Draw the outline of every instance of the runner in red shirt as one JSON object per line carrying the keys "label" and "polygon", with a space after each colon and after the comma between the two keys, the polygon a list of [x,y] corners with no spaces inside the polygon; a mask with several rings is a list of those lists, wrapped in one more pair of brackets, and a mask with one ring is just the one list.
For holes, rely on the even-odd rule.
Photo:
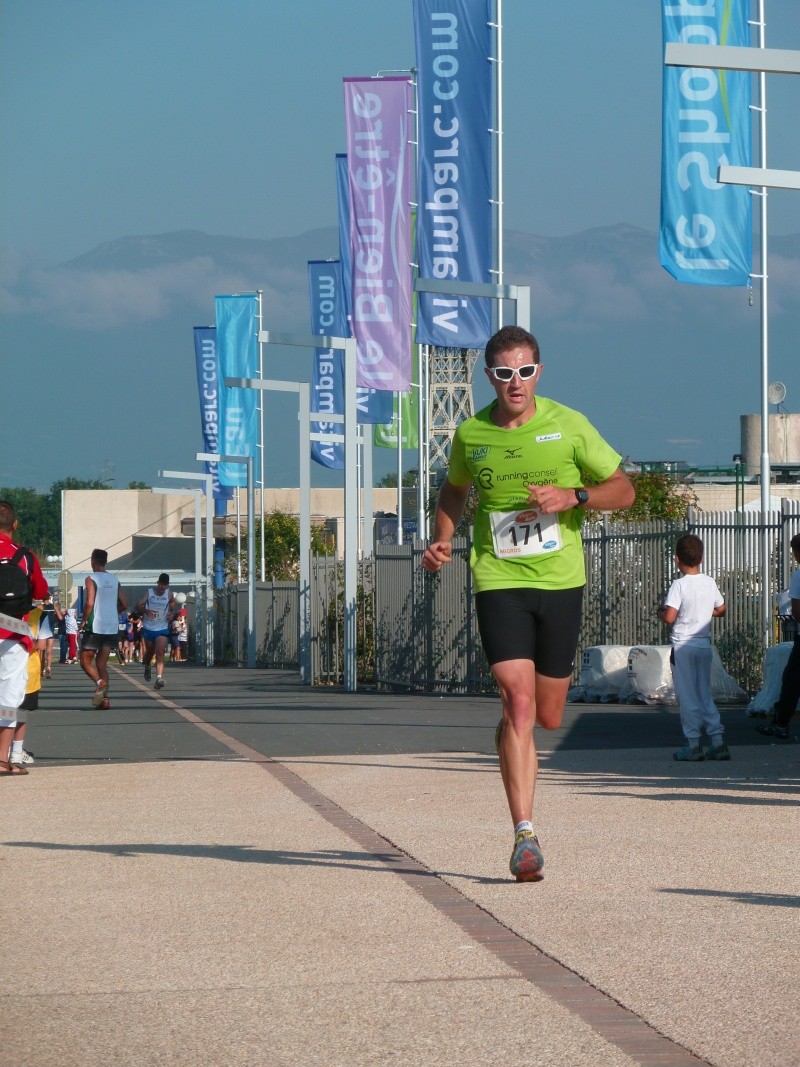
{"label": "runner in red shirt", "polygon": [[[9,753],[17,718],[16,713],[24,698],[27,680],[28,656],[34,644],[29,636],[2,625],[4,620],[0,617],[0,776],[27,773],[27,769],[9,765]],[[0,559],[8,559],[14,556],[20,546],[12,539],[19,525],[13,505],[7,501],[0,501]],[[45,599],[49,594],[49,588],[37,558],[32,552],[26,550],[17,565],[30,576],[33,600]],[[27,615],[18,621],[25,623]]]}

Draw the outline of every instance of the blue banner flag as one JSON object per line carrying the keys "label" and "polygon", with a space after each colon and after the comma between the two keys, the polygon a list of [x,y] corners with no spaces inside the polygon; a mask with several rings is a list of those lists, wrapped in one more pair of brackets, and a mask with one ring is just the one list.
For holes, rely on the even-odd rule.
{"label": "blue banner flag", "polygon": [[[679,281],[707,285],[747,285],[750,281],[752,258],[752,197],[747,186],[719,184],[716,179],[718,165],[751,166],[750,74],[745,72],[664,66],[663,77],[661,218],[658,256],[663,267]],[[718,0],[714,3],[692,3],[687,0],[662,0],[663,42],[739,46],[750,45],[749,0]]]}
{"label": "blue banner flag", "polygon": [[[257,297],[252,295],[215,296],[220,382],[220,451],[224,454],[239,456],[256,456],[258,438],[257,395],[255,389],[225,388],[224,381],[227,377],[256,378],[258,374]],[[224,485],[238,487],[247,485],[247,465],[240,463],[219,463],[220,482]]]}
{"label": "blue banner flag", "polygon": [[[312,333],[333,336],[345,336],[341,331],[344,318],[341,263],[337,261],[308,261],[308,275]],[[331,348],[316,348],[315,352],[311,388],[311,406],[313,411],[340,415],[344,413],[343,351]],[[333,469],[344,469],[344,443],[311,441],[311,458],[323,466]],[[343,424],[312,420],[312,432],[343,434]]]}
{"label": "blue banner flag", "polygon": [[[419,169],[416,256],[420,278],[457,282],[489,283],[493,281],[492,201],[492,84],[490,0],[413,0],[418,91]],[[491,332],[491,300],[419,292],[416,342],[455,347],[483,347]]]}
{"label": "blue banner flag", "polygon": [[[216,327],[194,327],[194,342],[201,417],[201,427],[204,451],[214,453],[219,453],[219,381],[216,336]],[[217,462],[205,462],[205,472],[213,476],[213,499],[218,500],[230,499],[233,494],[231,489],[220,484]]]}

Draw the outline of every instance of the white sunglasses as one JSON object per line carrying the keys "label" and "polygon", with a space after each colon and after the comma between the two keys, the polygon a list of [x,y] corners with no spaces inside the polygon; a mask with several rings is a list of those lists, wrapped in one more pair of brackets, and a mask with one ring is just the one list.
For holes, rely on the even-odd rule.
{"label": "white sunglasses", "polygon": [[535,377],[541,364],[535,363],[531,363],[515,368],[505,366],[491,367],[487,368],[488,372],[497,380],[505,382],[511,382],[515,374],[522,380],[527,380]]}

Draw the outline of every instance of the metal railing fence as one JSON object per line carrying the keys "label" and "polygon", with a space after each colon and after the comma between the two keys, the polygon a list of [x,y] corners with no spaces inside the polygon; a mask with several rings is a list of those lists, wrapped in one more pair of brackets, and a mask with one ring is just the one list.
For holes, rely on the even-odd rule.
{"label": "metal railing fence", "polygon": [[[772,605],[777,592],[787,585],[792,562],[789,540],[800,527],[800,502],[784,501],[782,510],[766,516],[771,552],[765,589],[760,565],[760,513],[704,513],[691,510],[685,522],[585,523],[583,533],[587,580],[577,663],[584,648],[596,645],[666,644],[669,629],[654,614],[675,574],[674,547],[681,532],[696,532],[705,542],[704,571],[714,577],[727,601],[727,615],[715,622],[715,641],[725,668],[742,687],[752,693],[760,687],[764,652],[760,636],[760,608],[764,595]],[[480,644],[475,618],[468,539],[455,539],[452,562],[436,576],[426,575],[420,565],[424,545],[418,541],[400,546],[377,544],[373,558],[360,561],[358,584],[358,679],[384,688],[473,693],[494,692],[494,684]],[[311,561],[312,684],[341,684],[343,658],[343,565],[328,556]],[[296,582],[256,583],[257,665],[264,667],[298,666],[299,594]],[[245,663],[246,587],[233,585],[217,593],[216,651],[218,662]],[[772,640],[782,640],[777,618]]]}

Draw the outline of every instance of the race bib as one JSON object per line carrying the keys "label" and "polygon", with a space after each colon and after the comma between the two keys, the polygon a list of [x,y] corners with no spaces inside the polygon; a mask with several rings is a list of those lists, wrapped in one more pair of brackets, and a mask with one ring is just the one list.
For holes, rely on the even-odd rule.
{"label": "race bib", "polygon": [[489,516],[490,520],[495,554],[498,558],[524,559],[557,551],[563,547],[561,532],[557,514],[543,514],[536,508],[526,508],[522,510],[507,512],[490,512]]}

